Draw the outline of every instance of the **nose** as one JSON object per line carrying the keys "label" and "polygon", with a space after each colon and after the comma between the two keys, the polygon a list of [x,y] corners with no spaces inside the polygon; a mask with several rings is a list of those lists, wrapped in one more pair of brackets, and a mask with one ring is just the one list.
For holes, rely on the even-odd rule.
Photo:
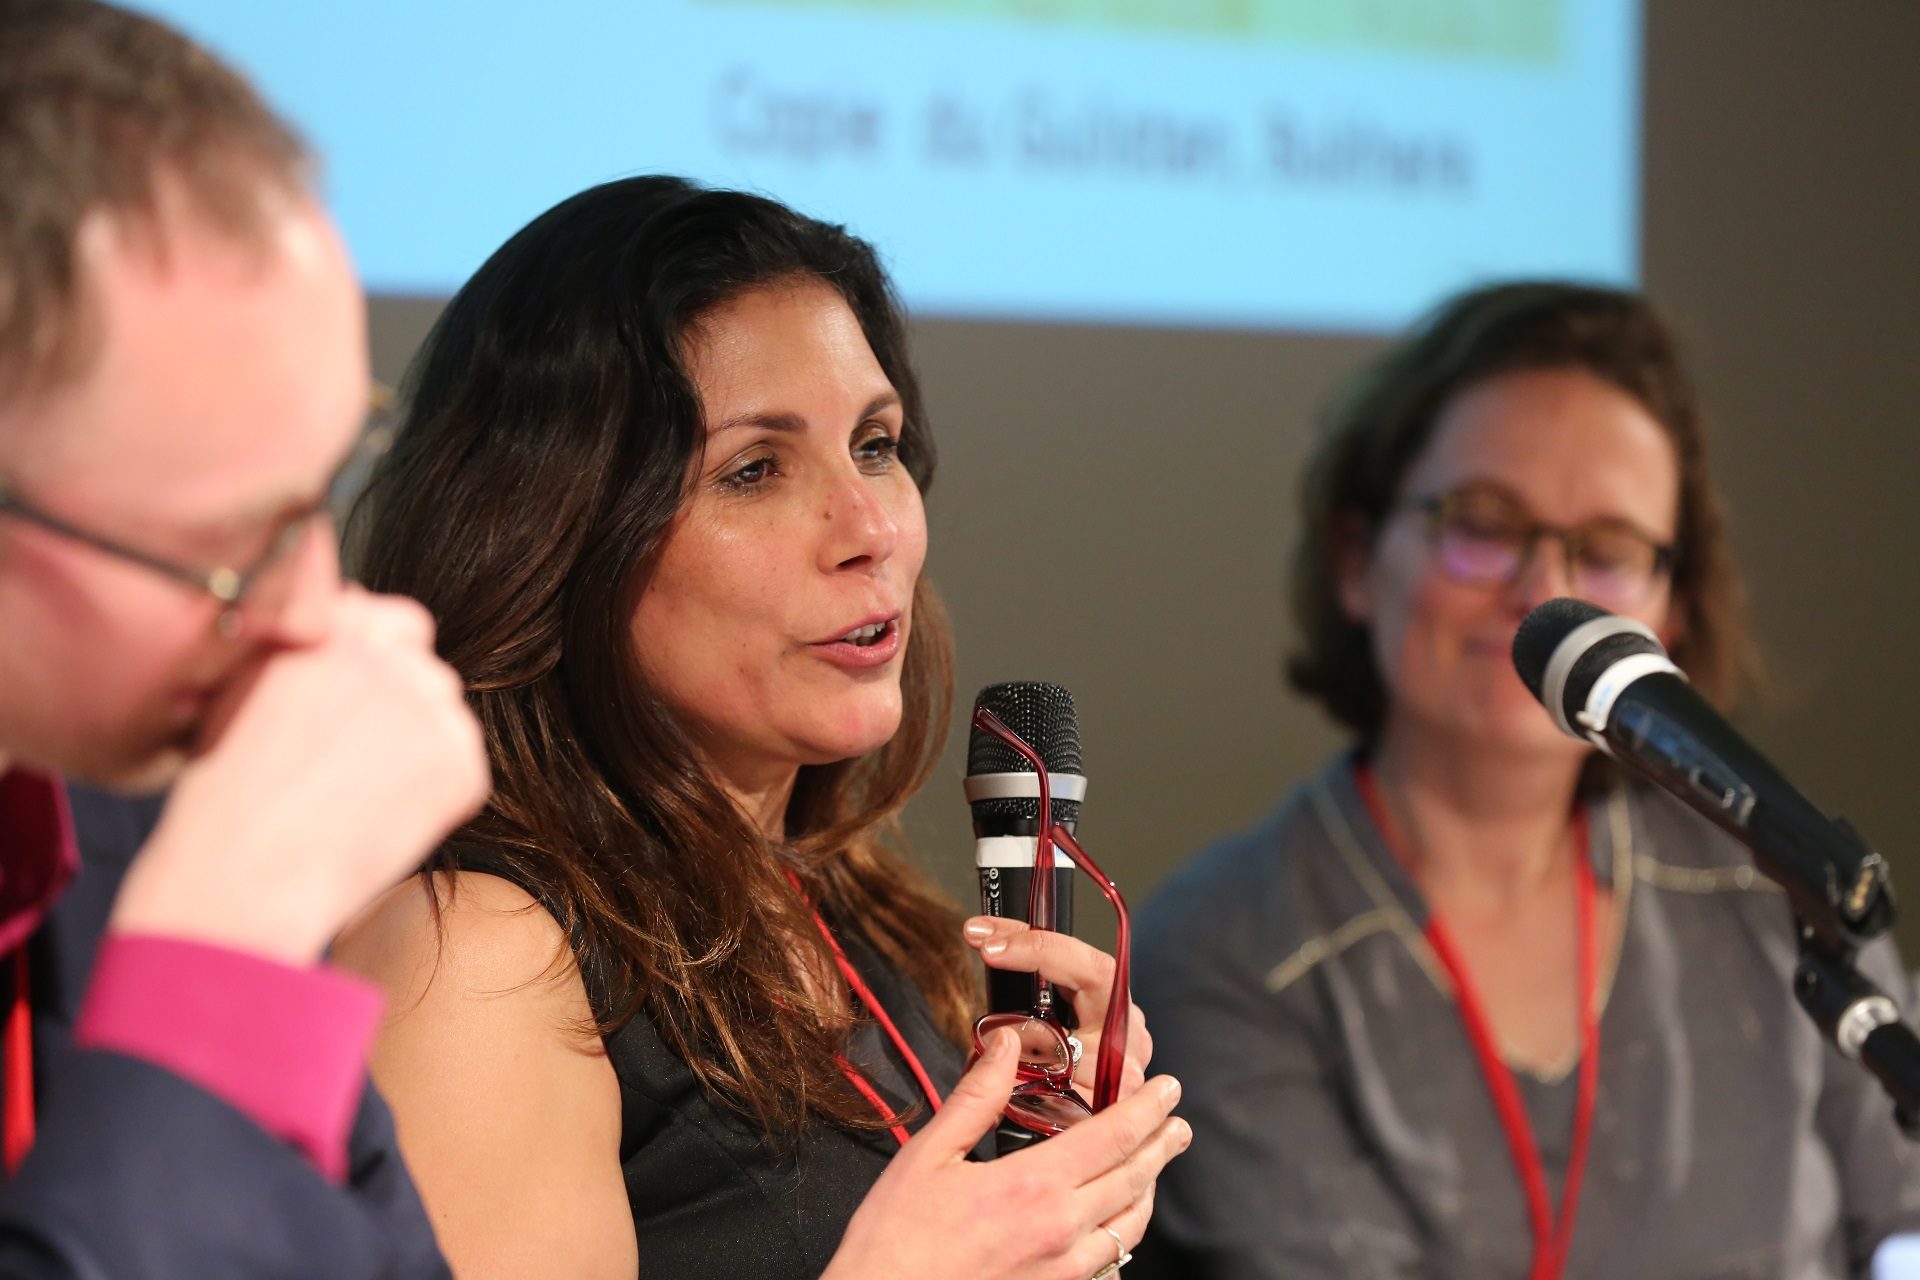
{"label": "nose", "polygon": [[830,486],[822,499],[821,513],[825,534],[819,545],[822,570],[870,569],[886,562],[892,555],[900,537],[898,525],[868,476],[857,472]]}
{"label": "nose", "polygon": [[1566,546],[1560,539],[1544,535],[1535,545],[1517,577],[1507,586],[1506,593],[1510,603],[1519,615],[1523,615],[1550,599],[1575,595],[1571,562]]}
{"label": "nose", "polygon": [[322,512],[309,520],[302,535],[281,562],[267,569],[266,576],[241,603],[239,634],[258,643],[295,648],[312,646],[324,640],[330,629],[334,602],[341,588],[338,540],[333,520]]}

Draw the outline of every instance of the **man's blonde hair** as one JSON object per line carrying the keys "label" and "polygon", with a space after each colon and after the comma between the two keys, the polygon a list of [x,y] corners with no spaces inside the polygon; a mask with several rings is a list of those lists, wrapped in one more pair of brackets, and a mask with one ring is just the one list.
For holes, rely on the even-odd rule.
{"label": "man's blonde hair", "polygon": [[162,183],[181,192],[193,212],[221,231],[247,240],[265,225],[265,192],[304,192],[310,180],[310,155],[301,140],[240,76],[198,45],[158,21],[91,0],[0,0],[0,404],[28,390],[54,385],[77,370],[91,352],[77,244],[83,220],[98,211],[138,221],[157,218]]}

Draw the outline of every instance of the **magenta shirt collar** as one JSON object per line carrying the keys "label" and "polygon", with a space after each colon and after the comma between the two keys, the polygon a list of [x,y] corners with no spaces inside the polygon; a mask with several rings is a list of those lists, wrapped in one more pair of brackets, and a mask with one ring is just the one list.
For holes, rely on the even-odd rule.
{"label": "magenta shirt collar", "polygon": [[65,788],[53,777],[18,768],[0,774],[0,956],[10,952],[34,932],[52,904],[77,872],[79,860]]}

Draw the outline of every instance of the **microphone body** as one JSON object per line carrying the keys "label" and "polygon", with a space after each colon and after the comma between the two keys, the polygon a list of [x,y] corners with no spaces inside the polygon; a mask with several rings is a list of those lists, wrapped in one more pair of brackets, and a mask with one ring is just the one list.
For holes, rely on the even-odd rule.
{"label": "microphone body", "polygon": [[[1036,844],[1034,835],[994,832],[995,823],[976,821],[976,869],[980,885],[981,914],[1024,921],[1028,920]],[[987,972],[988,1008],[994,1012],[1028,1012],[1034,1006],[1034,983],[1032,973],[991,969]],[[1054,899],[1059,932],[1070,932],[1075,871],[1069,856],[1055,848]],[[1064,1024],[1071,1028],[1074,1020],[1070,1005],[1055,1010]]]}
{"label": "microphone body", "polygon": [[1892,904],[1884,861],[1845,823],[1827,817],[1756,750],[1687,681],[1647,626],[1578,601],[1562,599],[1541,604],[1522,624],[1513,644],[1517,672],[1563,731],[1590,743],[1656,783],[1747,845],[1761,870],[1785,888],[1803,920],[1856,945],[1884,931],[1892,921]]}
{"label": "microphone body", "polygon": [[[1038,833],[1038,778],[1027,761],[991,735],[975,728],[970,739],[965,787],[973,818],[975,856],[982,915],[1028,920]],[[1080,755],[1077,720],[1070,693],[1060,686],[1041,682],[1011,682],[983,688],[974,705],[991,711],[1040,754],[1048,769],[1053,821],[1073,831],[1087,786]],[[1029,1012],[1035,1004],[1035,982],[1032,973],[988,969],[988,1006],[994,1012]],[[1075,871],[1069,855],[1056,847],[1053,892],[1057,930],[1071,933]],[[1069,1028],[1074,1024],[1070,1006],[1055,1010]]]}

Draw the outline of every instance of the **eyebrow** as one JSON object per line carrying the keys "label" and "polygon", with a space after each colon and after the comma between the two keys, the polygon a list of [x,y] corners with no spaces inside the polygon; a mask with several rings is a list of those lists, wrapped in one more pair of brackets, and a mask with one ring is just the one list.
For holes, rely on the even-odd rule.
{"label": "eyebrow", "polygon": [[185,535],[208,546],[228,539],[250,537],[267,530],[277,531],[326,507],[332,490],[341,477],[360,456],[364,436],[356,436],[343,453],[333,461],[317,494],[296,496],[286,491],[247,505],[244,509],[198,524]]}
{"label": "eyebrow", "polygon": [[250,540],[269,532],[276,533],[315,511],[317,507],[314,502],[288,499],[274,504],[262,504],[226,516],[200,522],[180,532],[183,553],[204,557],[218,557],[230,552],[237,541]]}
{"label": "eyebrow", "polygon": [[[777,432],[797,432],[805,429],[805,420],[799,415],[788,412],[759,413],[751,412],[733,416],[709,430],[709,438],[728,431],[745,428],[755,428]],[[902,402],[897,391],[891,389],[873,398],[857,416],[862,421],[885,410],[900,406]]]}

